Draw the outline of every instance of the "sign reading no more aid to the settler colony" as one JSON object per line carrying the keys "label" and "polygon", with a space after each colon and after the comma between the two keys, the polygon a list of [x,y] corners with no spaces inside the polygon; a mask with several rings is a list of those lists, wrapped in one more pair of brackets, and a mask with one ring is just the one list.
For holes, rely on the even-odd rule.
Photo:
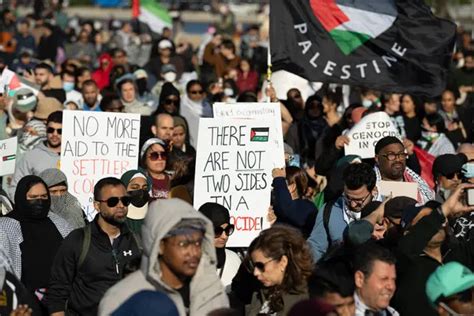
{"label": "sign reading no more aid to the settler colony", "polygon": [[98,180],[109,176],[120,178],[122,174],[129,170],[137,168],[139,152],[140,118],[139,114],[72,111],[64,111],[63,118],[63,128],[61,152],[61,170],[67,175],[70,193],[77,197],[90,221],[96,214],[93,204],[93,194],[94,186]]}
{"label": "sign reading no more aid to the settler colony", "polygon": [[266,217],[270,201],[270,197],[272,178],[272,162],[277,154],[273,129],[274,121],[269,119],[250,120],[246,119],[200,119],[196,167],[194,199],[194,207],[197,209],[206,202],[214,202],[220,204],[229,209],[231,217],[231,223],[235,225],[235,233],[230,236],[227,246],[232,247],[246,247],[264,229],[270,227]]}

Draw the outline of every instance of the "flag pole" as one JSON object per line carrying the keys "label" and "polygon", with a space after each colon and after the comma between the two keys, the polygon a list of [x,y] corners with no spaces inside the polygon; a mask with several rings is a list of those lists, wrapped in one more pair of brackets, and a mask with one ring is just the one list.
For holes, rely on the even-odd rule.
{"label": "flag pole", "polygon": [[[267,59],[267,75],[266,79],[267,83],[267,87],[271,87],[272,83],[271,81],[272,73],[271,53],[270,37],[268,40]],[[270,96],[267,96],[267,102],[271,102],[271,100]]]}

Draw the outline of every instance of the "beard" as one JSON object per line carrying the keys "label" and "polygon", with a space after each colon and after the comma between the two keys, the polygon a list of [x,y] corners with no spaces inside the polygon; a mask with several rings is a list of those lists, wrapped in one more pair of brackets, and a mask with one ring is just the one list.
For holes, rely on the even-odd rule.
{"label": "beard", "polygon": [[116,217],[112,214],[111,215],[107,214],[99,213],[100,215],[104,220],[106,222],[111,225],[118,227],[122,226],[125,222],[126,220],[126,216],[122,217],[124,218]]}

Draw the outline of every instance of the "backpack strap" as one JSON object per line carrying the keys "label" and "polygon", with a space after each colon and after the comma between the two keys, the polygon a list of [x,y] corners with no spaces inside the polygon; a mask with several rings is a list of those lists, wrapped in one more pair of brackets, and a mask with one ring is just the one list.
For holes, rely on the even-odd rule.
{"label": "backpack strap", "polygon": [[91,239],[91,230],[90,223],[83,228],[83,231],[84,235],[80,254],[77,266],[77,270],[79,270],[86,258],[87,254],[89,250]]}
{"label": "backpack strap", "polygon": [[142,242],[141,241],[139,237],[138,237],[131,229],[130,232],[140,252],[141,255],[143,252]]}
{"label": "backpack strap", "polygon": [[328,245],[327,249],[329,249],[330,248],[332,244],[332,240],[329,229],[329,222],[333,205],[334,205],[334,201],[333,201],[326,203],[326,204],[323,211],[323,225],[326,232]]}

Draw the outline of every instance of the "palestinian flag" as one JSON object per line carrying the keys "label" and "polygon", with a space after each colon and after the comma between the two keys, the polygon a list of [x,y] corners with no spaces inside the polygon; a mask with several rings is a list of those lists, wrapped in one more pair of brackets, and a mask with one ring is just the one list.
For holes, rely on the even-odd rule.
{"label": "palestinian flag", "polygon": [[274,71],[285,70],[314,82],[335,83],[367,87],[385,92],[394,92],[433,96],[439,96],[446,87],[447,72],[449,68],[454,47],[456,26],[452,22],[438,18],[432,14],[431,9],[421,0],[270,0],[270,29],[271,59]]}
{"label": "palestinian flag", "polygon": [[269,136],[269,128],[251,128],[250,139],[250,141],[255,142],[268,142]]}
{"label": "palestinian flag", "polygon": [[13,155],[9,155],[5,156],[2,157],[2,161],[6,161],[13,160],[17,157],[16,156],[14,153]]}
{"label": "palestinian flag", "polygon": [[166,8],[159,4],[157,0],[133,0],[132,7],[132,12],[134,17],[138,17],[140,21],[148,25],[152,31],[156,33],[161,34],[164,27],[172,28],[172,19]]}
{"label": "palestinian flag", "polygon": [[317,0],[310,0],[311,8],[315,16],[320,22],[324,28],[331,36],[343,53],[347,55],[369,40],[378,36],[390,28],[396,19],[398,12],[393,0],[362,1],[340,0],[335,1]]}

